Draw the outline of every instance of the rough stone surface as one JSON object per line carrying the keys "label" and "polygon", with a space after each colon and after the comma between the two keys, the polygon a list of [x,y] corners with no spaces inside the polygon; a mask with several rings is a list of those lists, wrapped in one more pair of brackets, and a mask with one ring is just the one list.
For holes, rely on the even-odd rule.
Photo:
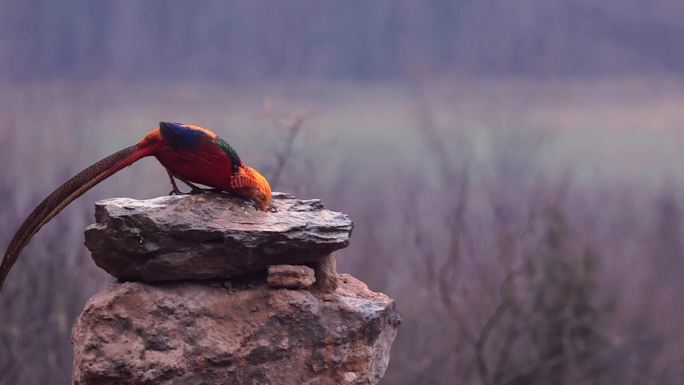
{"label": "rough stone surface", "polygon": [[335,255],[331,254],[320,259],[314,266],[316,277],[316,284],[317,288],[324,292],[334,292],[338,285],[338,276],[336,268],[336,260]]}
{"label": "rough stone surface", "polygon": [[254,209],[251,203],[224,193],[205,193],[194,195],[169,196],[145,200],[114,198],[101,201],[96,204],[96,223],[86,229],[86,243],[97,265],[116,277],[126,280],[137,280],[147,282],[188,279],[199,280],[265,271],[270,264],[309,264],[314,267],[334,251],[348,246],[353,223],[347,215],[325,209],[319,200],[299,200],[282,193],[274,193],[273,205],[278,212],[261,212]]}
{"label": "rough stone surface", "polygon": [[89,300],[73,328],[72,339],[75,351],[73,385],[140,384],[194,384],[325,385],[374,384],[379,381],[387,367],[390,347],[400,321],[394,302],[383,294],[372,292],[361,282],[350,276],[342,274],[338,288],[332,295],[300,290],[271,289],[262,281],[230,289],[204,282],[179,282],[150,284],[129,282],[113,284]]}
{"label": "rough stone surface", "polygon": [[305,289],[313,285],[316,280],[314,270],[306,266],[298,265],[274,265],[268,267],[268,272],[267,281],[269,285],[274,288]]}

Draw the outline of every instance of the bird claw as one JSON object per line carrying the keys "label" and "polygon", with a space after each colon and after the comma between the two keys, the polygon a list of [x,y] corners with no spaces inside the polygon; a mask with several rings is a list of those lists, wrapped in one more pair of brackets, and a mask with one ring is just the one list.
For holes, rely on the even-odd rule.
{"label": "bird claw", "polygon": [[193,188],[189,193],[193,195],[200,194],[215,192],[220,192],[220,190],[216,189]]}

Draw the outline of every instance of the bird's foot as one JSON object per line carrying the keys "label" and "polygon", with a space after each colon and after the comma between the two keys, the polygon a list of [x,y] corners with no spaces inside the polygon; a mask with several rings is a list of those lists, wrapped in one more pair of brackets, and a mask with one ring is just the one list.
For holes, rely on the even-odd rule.
{"label": "bird's foot", "polygon": [[196,187],[191,189],[190,194],[196,195],[194,194],[213,193],[220,192],[220,190],[212,188],[206,188],[208,189]]}

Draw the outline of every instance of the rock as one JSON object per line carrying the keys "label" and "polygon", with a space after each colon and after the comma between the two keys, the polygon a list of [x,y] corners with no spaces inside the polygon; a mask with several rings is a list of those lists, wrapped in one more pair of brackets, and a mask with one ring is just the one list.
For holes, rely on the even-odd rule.
{"label": "rock", "polygon": [[314,267],[334,251],[348,246],[353,223],[347,215],[325,209],[319,200],[299,200],[282,193],[274,193],[273,205],[278,212],[261,212],[254,209],[251,203],[224,193],[206,193],[194,195],[169,196],[145,200],[114,198],[101,201],[96,204],[96,223],[86,229],[86,243],[97,265],[116,277],[125,280],[137,280],[147,282],[174,280],[202,280],[265,271],[269,265],[286,264],[309,264]]}
{"label": "rock", "polygon": [[340,285],[328,300],[322,300],[315,292],[300,290],[273,290],[263,283],[232,290],[211,286],[202,282],[179,282],[150,284],[129,282],[113,284],[89,300],[73,328],[72,339],[75,351],[73,385],[141,384],[260,384],[360,385],[378,383],[387,367],[390,347],[395,337],[400,320],[394,301],[383,294],[372,292],[361,282],[348,275],[341,275]]}
{"label": "rock", "polygon": [[315,264],[316,284],[321,291],[329,293],[334,292],[338,284],[338,279],[336,267],[336,260],[334,255],[330,254],[322,258]]}
{"label": "rock", "polygon": [[267,281],[269,285],[274,288],[303,289],[309,288],[316,280],[314,270],[308,267],[300,265],[274,265],[268,267],[268,272]]}

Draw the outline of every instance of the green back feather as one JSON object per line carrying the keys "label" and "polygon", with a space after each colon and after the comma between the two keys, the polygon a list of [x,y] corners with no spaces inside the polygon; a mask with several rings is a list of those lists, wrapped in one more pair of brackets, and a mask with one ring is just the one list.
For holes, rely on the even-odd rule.
{"label": "green back feather", "polygon": [[225,140],[217,136],[215,139],[217,144],[228,156],[231,162],[232,166],[232,173],[237,173],[238,169],[242,164],[241,160],[234,148],[228,144]]}

